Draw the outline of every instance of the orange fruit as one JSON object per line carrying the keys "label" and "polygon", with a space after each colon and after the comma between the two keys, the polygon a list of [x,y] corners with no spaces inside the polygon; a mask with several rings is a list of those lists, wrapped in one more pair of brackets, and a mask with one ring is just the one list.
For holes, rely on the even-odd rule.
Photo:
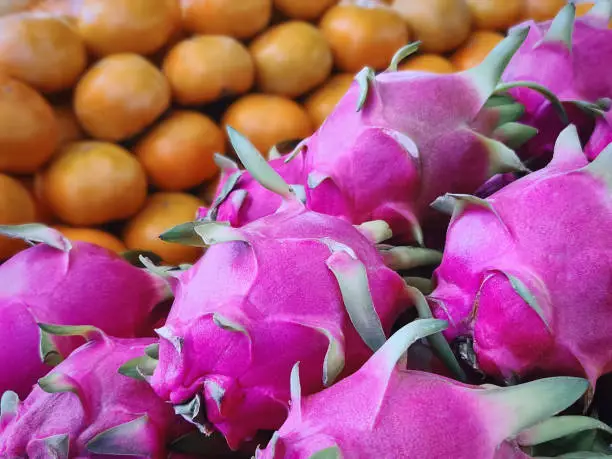
{"label": "orange fruit", "polygon": [[33,176],[21,176],[15,177],[29,192],[33,200],[35,208],[35,221],[43,223],[52,223],[56,220],[43,193],[41,177],[40,172]]}
{"label": "orange fruit", "polygon": [[92,228],[72,227],[60,225],[53,227],[59,231],[68,239],[74,241],[80,241],[98,245],[116,253],[126,252],[127,249],[123,242],[113,235],[107,232],[98,229]]}
{"label": "orange fruit", "polygon": [[175,100],[184,105],[194,105],[203,104],[215,101],[229,95],[238,95],[246,92],[252,87],[255,76],[255,70],[253,60],[245,46],[232,37],[213,35],[207,36],[197,36],[180,42],[169,51],[163,63],[163,71],[169,81]]}
{"label": "orange fruit", "polygon": [[0,69],[9,75],[21,80],[44,92],[53,92],[69,88],[75,83],[85,68],[87,63],[86,49],[80,37],[67,23],[55,17],[33,13],[19,14],[0,17]]}
{"label": "orange fruit", "polygon": [[214,200],[218,186],[220,181],[221,175],[219,174],[212,180],[206,183],[201,187],[199,191],[198,196],[202,199],[206,206],[210,206]]}
{"label": "orange fruit", "polygon": [[141,139],[135,147],[134,151],[154,185],[163,190],[174,191],[189,189],[213,178],[219,171],[214,161],[214,154],[223,152],[225,148],[225,137],[220,128],[208,117],[200,113],[192,111],[176,111],[156,126]]}
{"label": "orange fruit", "polygon": [[224,127],[229,125],[247,137],[263,155],[266,155],[271,147],[283,141],[306,138],[312,134],[314,129],[310,118],[304,108],[294,101],[280,96],[259,94],[251,94],[243,97],[232,104],[223,115],[222,122]]}
{"label": "orange fruit", "polygon": [[70,21],[76,24],[76,17],[77,17],[84,0],[41,0],[30,10],[40,12],[45,12],[57,15],[63,16]]}
{"label": "orange fruit", "polygon": [[59,131],[59,140],[58,145],[60,146],[70,142],[80,140],[84,138],[85,134],[82,129],[72,107],[69,105],[62,105],[53,107],[56,119],[58,123]]}
{"label": "orange fruit", "polygon": [[269,29],[258,37],[251,43],[250,50],[254,60],[257,73],[257,83],[262,92],[292,97],[300,96],[324,82],[330,74],[333,66],[333,57],[329,46],[320,30],[308,23],[300,21],[289,21]]}
{"label": "orange fruit", "polygon": [[127,218],[135,214],[142,206],[146,198],[147,184],[145,171],[135,157],[122,147],[111,143],[96,141],[80,141],[65,145],[51,163],[43,175],[42,189],[54,213],[64,222],[77,226],[89,226]]}
{"label": "orange fruit", "polygon": [[555,17],[560,10],[562,8],[567,4],[567,0],[524,0],[523,15],[525,19],[532,19],[537,22],[549,20]]}
{"label": "orange fruit", "polygon": [[505,30],[519,22],[522,16],[523,10],[523,0],[465,0],[471,12],[473,21],[477,28],[491,30]]}
{"label": "orange fruit", "polygon": [[405,71],[419,71],[443,74],[456,72],[456,70],[452,63],[447,59],[442,56],[434,54],[420,54],[413,57],[410,57],[403,62],[398,66],[398,70]]}
{"label": "orange fruit", "polygon": [[393,7],[407,22],[415,35],[415,39],[422,41],[421,52],[444,53],[455,49],[467,39],[471,30],[471,16],[465,0],[429,0],[425,1],[405,0],[395,0]]}
{"label": "orange fruit", "polygon": [[129,52],[147,55],[152,53],[163,46],[178,27],[180,23],[180,8],[177,0],[84,0],[78,14],[77,21],[78,30],[90,50],[96,54],[102,56],[111,54]]}
{"label": "orange fruit", "polygon": [[288,17],[293,19],[308,20],[314,20],[320,17],[325,11],[338,2],[338,0],[274,0],[274,7]]}
{"label": "orange fruit", "polygon": [[39,0],[0,0],[0,16],[3,16],[20,12],[25,11],[35,6]]}
{"label": "orange fruit", "polygon": [[[4,174],[0,174],[0,224],[20,224],[33,222],[35,219],[35,207],[33,199],[27,189],[15,179]],[[2,236],[0,236],[0,260],[6,259],[27,246],[21,241]]]}
{"label": "orange fruit", "polygon": [[204,205],[202,201],[190,194],[175,192],[158,192],[150,196],[142,210],[129,221],[124,230],[123,239],[128,248],[132,250],[142,250],[151,251],[157,254],[167,263],[173,265],[195,262],[202,255],[202,248],[192,247],[174,243],[168,243],[159,239],[159,235],[177,225],[194,220],[198,208]]}
{"label": "orange fruit", "polygon": [[338,74],[333,76],[323,85],[311,94],[306,100],[304,105],[315,127],[320,126],[333,110],[340,100],[346,93],[354,80],[354,74]]}
{"label": "orange fruit", "polygon": [[183,26],[189,31],[200,34],[226,35],[241,39],[249,38],[266,28],[272,17],[272,0],[181,0]]}
{"label": "orange fruit", "polygon": [[126,139],[138,133],[157,119],[170,105],[170,87],[166,78],[156,67],[144,58],[135,54],[126,53],[109,56],[99,61],[86,72],[77,85],[74,94],[74,109],[80,123],[89,134],[98,139],[118,141]]}
{"label": "orange fruit", "polygon": [[469,69],[481,63],[484,59],[498,43],[504,39],[504,36],[499,33],[490,31],[475,31],[464,45],[453,54],[450,59],[453,65],[460,71]]}
{"label": "orange fruit", "polygon": [[58,124],[52,109],[45,99],[34,89],[20,81],[0,75],[0,171],[22,174],[32,173],[42,166],[51,156],[55,150],[58,142]]}
{"label": "orange fruit", "polygon": [[355,2],[355,4],[340,4],[329,9],[321,19],[320,27],[332,50],[336,66],[343,71],[350,72],[356,72],[367,66],[380,70],[386,68],[396,51],[409,41],[409,31],[402,17],[387,6],[377,2]]}

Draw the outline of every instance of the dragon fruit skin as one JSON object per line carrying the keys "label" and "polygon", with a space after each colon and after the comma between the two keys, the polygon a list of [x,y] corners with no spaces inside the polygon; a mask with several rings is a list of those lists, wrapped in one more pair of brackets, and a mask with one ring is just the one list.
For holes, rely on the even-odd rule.
{"label": "dragon fruit skin", "polygon": [[[514,436],[571,405],[588,387],[587,381],[580,378],[552,378],[507,388],[492,386],[470,386],[439,375],[405,369],[405,365],[396,364],[411,341],[423,336],[428,328],[430,332],[444,328],[431,319],[414,322],[395,333],[383,347],[357,372],[323,391],[306,397],[301,397],[299,380],[301,366],[296,365],[292,375],[292,403],[288,419],[273,437],[266,449],[256,453],[256,459],[309,459],[319,452],[321,457],[361,459],[376,457],[406,457],[472,459],[521,459],[530,457],[520,450]],[[518,438],[522,444],[532,443],[534,439]]]}
{"label": "dragon fruit skin", "polygon": [[[0,366],[13,369],[0,374],[0,391],[13,390],[21,397],[25,397],[37,379],[45,374],[49,368],[42,364],[39,346],[41,334],[36,322],[54,323],[66,325],[91,324],[114,336],[127,337],[153,336],[152,309],[167,296],[165,282],[144,270],[134,267],[117,255],[101,247],[83,242],[71,242],[64,250],[42,243],[22,251],[0,266],[0,310],[2,314]],[[56,340],[50,337],[52,343],[61,356],[65,357],[83,342],[79,337]],[[62,244],[68,240],[58,239]],[[46,231],[55,232],[47,227]]]}
{"label": "dragon fruit skin", "polygon": [[484,200],[459,195],[447,237],[446,250],[441,264],[434,274],[435,289],[429,297],[434,316],[448,320],[451,325],[445,333],[448,340],[473,340],[473,355],[479,368],[487,374],[508,380],[543,375],[586,375],[593,384],[601,374],[612,370],[612,332],[607,328],[612,321],[612,236],[608,230],[612,222],[612,206],[610,176],[612,148],[607,148],[590,165],[582,152],[575,126],[570,126],[559,136],[552,161],[546,168],[520,179]]}
{"label": "dragon fruit skin", "polygon": [[132,457],[159,459],[166,458],[166,444],[172,432],[178,429],[176,425],[177,419],[171,406],[160,400],[146,382],[133,379],[118,373],[119,368],[126,361],[140,356],[155,340],[150,338],[118,339],[99,334],[93,340],[81,346],[47,375],[23,402],[19,402],[13,411],[3,412],[1,417],[9,419],[0,433],[0,457],[63,458],[111,458],[118,454],[130,453]]}
{"label": "dragon fruit skin", "polygon": [[612,141],[612,114],[608,111],[603,117],[599,118],[596,122],[595,128],[588,142],[585,147],[585,153],[589,160],[594,160]]}
{"label": "dragon fruit skin", "polygon": [[[278,212],[254,221],[238,229],[213,223],[201,223],[201,228],[214,228],[217,241],[193,267],[179,275],[175,301],[165,326],[157,332],[161,338],[158,364],[150,383],[161,398],[181,405],[194,398],[206,409],[205,422],[221,432],[233,450],[259,430],[278,428],[286,417],[289,397],[289,376],[294,363],[299,360],[303,364],[305,393],[311,393],[356,370],[371,354],[372,341],[382,345],[396,318],[411,304],[402,278],[386,266],[373,243],[356,228],[340,219],[306,210],[298,200],[285,203]],[[370,295],[378,324],[368,329],[372,339],[367,346],[352,324],[351,305],[358,308],[360,317]]]}

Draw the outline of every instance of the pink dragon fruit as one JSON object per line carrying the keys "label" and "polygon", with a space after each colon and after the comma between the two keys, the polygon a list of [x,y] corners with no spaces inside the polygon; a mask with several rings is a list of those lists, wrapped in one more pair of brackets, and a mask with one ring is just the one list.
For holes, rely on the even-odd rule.
{"label": "pink dragon fruit", "polygon": [[125,361],[137,358],[146,351],[155,351],[155,340],[147,338],[119,339],[108,337],[93,327],[67,327],[40,325],[45,331],[62,335],[79,333],[91,340],[79,348],[42,379],[26,399],[22,403],[14,392],[5,392],[2,397],[0,419],[0,457],[7,458],[23,457],[68,459],[73,458],[110,458],[119,455],[156,459],[166,458],[166,443],[173,439],[174,432],[180,433],[183,427],[179,424],[171,406],[159,399],[147,383],[119,374],[119,369]]}
{"label": "pink dragon fruit", "polygon": [[612,14],[612,1],[600,0],[586,16],[575,20],[575,5],[570,2],[562,9],[554,20],[538,24],[532,21],[525,23],[531,27],[527,40],[513,57],[502,78],[511,95],[525,107],[525,116],[521,121],[538,128],[541,133],[526,144],[520,153],[525,160],[543,159],[544,164],[550,159],[556,138],[565,126],[559,118],[550,102],[539,94],[525,87],[512,88],[513,83],[528,80],[546,86],[565,104],[571,122],[578,126],[581,139],[585,143],[593,130],[594,118],[589,113],[602,117],[602,107],[608,108],[608,102],[604,100],[612,97],[612,73],[605,71],[592,71],[612,58],[612,30],[608,29],[608,23]]}
{"label": "pink dragon fruit", "polygon": [[115,254],[99,246],[82,242],[70,242],[55,230],[36,224],[0,227],[0,234],[16,237],[42,243],[21,252],[0,266],[0,314],[3,321],[0,330],[1,353],[0,366],[11,371],[0,371],[0,391],[13,390],[24,399],[38,379],[50,369],[40,357],[50,360],[67,355],[82,343],[82,338],[71,338],[60,340],[45,336],[43,350],[39,347],[41,333],[36,322],[46,322],[67,325],[91,324],[114,336],[123,337],[152,336],[154,324],[151,313],[155,306],[168,295],[164,281],[150,274],[145,270],[134,267]]}
{"label": "pink dragon fruit", "polygon": [[518,180],[484,200],[470,196],[447,196],[438,202],[439,208],[455,203],[443,261],[434,274],[435,289],[429,298],[435,316],[449,321],[451,325],[444,335],[460,347],[462,355],[487,374],[506,380],[545,375],[586,375],[594,385],[599,376],[612,370],[612,332],[607,328],[612,321],[612,234],[609,230],[612,225],[612,145],[589,164],[582,151],[576,128],[571,126],[563,131],[555,145],[555,156],[547,167]]}
{"label": "pink dragon fruit", "polygon": [[585,148],[585,153],[589,160],[595,159],[612,141],[612,112],[608,112],[596,121],[595,128]]}
{"label": "pink dragon fruit", "polygon": [[301,397],[301,363],[295,366],[291,375],[291,409],[288,419],[272,439],[265,450],[256,452],[256,459],[286,459],[343,458],[360,459],[380,457],[388,458],[469,459],[516,459],[530,457],[518,447],[531,445],[573,432],[594,429],[612,430],[596,419],[573,416],[550,418],[573,403],[587,390],[588,382],[582,378],[562,377],[545,379],[513,387],[471,386],[438,375],[405,369],[405,362],[397,363],[410,345],[418,339],[441,330],[446,326],[446,322],[429,319],[408,324],[393,335],[359,371],[331,387],[313,395]]}
{"label": "pink dragon fruit", "polygon": [[[281,195],[284,201],[277,212],[237,228],[209,221],[193,222],[192,229],[209,247],[205,255],[191,269],[179,274],[174,303],[165,326],[157,331],[161,338],[158,364],[150,382],[160,397],[175,404],[179,413],[205,431],[213,428],[223,433],[232,450],[261,429],[277,429],[286,418],[290,391],[289,376],[295,361],[302,361],[304,393],[312,393],[357,370],[386,339],[396,318],[411,302],[410,292],[400,276],[386,266],[384,260],[394,260],[387,252],[383,258],[373,244],[391,236],[388,226],[383,222],[366,223],[357,228],[341,219],[307,210],[284,181],[243,137],[229,128],[230,137],[239,156],[254,178],[266,188]],[[192,234],[187,241],[194,243]]]}

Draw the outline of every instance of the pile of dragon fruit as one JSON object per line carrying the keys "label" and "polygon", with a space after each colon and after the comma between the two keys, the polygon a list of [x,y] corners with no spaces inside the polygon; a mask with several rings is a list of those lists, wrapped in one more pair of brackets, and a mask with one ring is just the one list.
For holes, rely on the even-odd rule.
{"label": "pile of dragon fruit", "polygon": [[216,157],[224,173],[214,203],[189,221],[160,235],[164,241],[202,247],[202,256],[194,265],[158,266],[150,254],[115,255],[97,245],[69,241],[54,230],[39,224],[0,227],[0,232],[32,244],[0,267],[0,458],[149,458],[368,459],[372,458],[497,459],[540,457],[590,458],[612,456],[608,373],[612,372],[612,73],[607,67],[612,61],[612,1],[598,1],[590,13],[576,20],[574,4],[568,4],[552,22],[518,24],[477,68],[454,74],[395,71],[398,62],[417,48],[418,42],[399,51],[387,70],[378,75],[366,68],[319,130],[283,156],[274,149],[268,162],[240,132],[227,130],[242,167],[228,157]]}

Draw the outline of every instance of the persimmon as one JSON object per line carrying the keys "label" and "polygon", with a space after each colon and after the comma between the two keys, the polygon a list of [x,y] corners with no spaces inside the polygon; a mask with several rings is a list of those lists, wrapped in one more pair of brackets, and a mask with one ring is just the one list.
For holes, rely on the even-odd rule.
{"label": "persimmon", "polygon": [[223,152],[225,148],[225,138],[223,132],[209,117],[194,111],[176,111],[156,126],[141,139],[134,148],[134,152],[145,169],[152,184],[163,190],[172,191],[186,190],[213,178],[219,171],[214,161],[214,154]]}
{"label": "persimmon", "polygon": [[505,30],[519,22],[523,12],[523,0],[465,0],[471,12],[473,21],[477,28],[488,30]]}
{"label": "persimmon", "polygon": [[79,35],[65,22],[55,17],[33,13],[22,13],[0,17],[0,69],[9,75],[27,83],[39,90],[45,92],[54,92],[69,88],[75,83],[87,65],[86,49]]}
{"label": "persimmon", "polygon": [[77,84],[74,94],[74,109],[80,123],[89,134],[98,139],[118,141],[130,138],[155,121],[169,107],[171,96],[170,87],[166,78],[156,67],[143,57],[135,54],[124,53],[110,56],[102,59],[89,69]]}
{"label": "persimmon", "polygon": [[329,115],[341,99],[346,93],[354,80],[354,74],[338,74],[333,76],[323,85],[311,94],[306,100],[304,105],[315,127],[319,127]]}
{"label": "persimmon", "polygon": [[380,70],[387,67],[395,52],[410,40],[408,26],[399,14],[389,7],[381,3],[373,1],[367,2],[343,3],[333,7],[326,12],[321,20],[320,27],[333,52],[335,65],[344,72],[356,72],[367,66]]}
{"label": "persimmon", "polygon": [[280,96],[259,94],[249,94],[234,102],[227,110],[223,116],[222,123],[224,127],[229,125],[247,137],[262,154],[266,155],[272,146],[283,141],[306,138],[313,133],[313,124],[304,108],[294,101]]}
{"label": "persimmon", "polygon": [[332,52],[324,36],[319,29],[308,23],[301,21],[289,21],[269,29],[258,37],[251,43],[250,50],[254,60],[257,73],[257,85],[262,92],[292,97],[300,96],[324,82],[331,73],[333,62]]}
{"label": "persimmon", "polygon": [[95,228],[73,227],[57,225],[53,227],[62,233],[68,240],[85,242],[98,245],[116,253],[126,252],[127,248],[123,242],[115,236],[105,231]]}
{"label": "persimmon", "polygon": [[398,70],[422,71],[427,72],[444,74],[445,73],[452,73],[456,71],[456,69],[450,61],[442,56],[435,54],[420,54],[409,58],[404,61],[398,66]]}
{"label": "persimmon", "polygon": [[215,35],[198,36],[181,41],[169,51],[163,63],[163,71],[167,78],[172,89],[174,99],[182,105],[195,105],[209,103],[230,95],[238,95],[246,92],[253,86],[255,75],[255,67],[251,56],[245,46],[232,37]]}
{"label": "persimmon", "polygon": [[267,27],[272,17],[272,0],[181,0],[183,23],[184,28],[191,32],[201,34],[226,35],[241,39],[250,38]]}
{"label": "persimmon", "polygon": [[35,175],[19,176],[15,177],[29,192],[33,200],[35,208],[35,221],[48,224],[53,223],[56,219],[43,193],[42,187],[41,174],[37,172]]}
{"label": "persimmon", "polygon": [[209,181],[202,186],[198,192],[198,196],[202,199],[206,206],[210,206],[214,200],[220,182],[221,174],[218,174],[214,179]]}
{"label": "persimmon", "polygon": [[313,20],[317,19],[328,9],[339,2],[336,0],[274,0],[274,7],[288,17],[293,19],[308,20]]}
{"label": "persimmon", "polygon": [[466,70],[480,64],[496,45],[504,39],[503,35],[497,32],[489,31],[475,31],[464,45],[451,56],[450,60],[458,71]]}
{"label": "persimmon", "polygon": [[[13,178],[7,175],[0,173],[0,224],[4,225],[11,224],[20,224],[35,222],[35,207],[34,202],[29,192],[23,185]],[[0,236],[0,260],[5,260],[26,246],[22,241],[2,236]]]}
{"label": "persimmon", "polygon": [[203,253],[201,248],[162,241],[159,235],[177,225],[194,220],[197,210],[205,204],[194,196],[186,193],[172,192],[158,192],[150,196],[142,210],[127,223],[123,233],[123,239],[128,248],[132,250],[142,250],[151,251],[157,254],[167,263],[173,265],[184,263],[194,263]]}
{"label": "persimmon", "polygon": [[59,131],[59,137],[58,146],[60,146],[70,142],[80,140],[84,138],[85,134],[74,112],[73,108],[69,105],[61,105],[53,107],[56,119],[58,123]]}
{"label": "persimmon", "polygon": [[136,213],[145,202],[147,191],[147,183],[145,171],[135,157],[121,146],[106,142],[94,141],[80,141],[65,145],[51,163],[43,175],[42,189],[53,211],[62,221],[75,226],[90,226],[128,218]]}
{"label": "persimmon", "polygon": [[180,23],[180,8],[177,0],[83,0],[77,16],[77,24],[78,30],[90,50],[101,57],[110,54],[131,52],[146,55],[154,52],[163,46],[178,27]]}
{"label": "persimmon", "polygon": [[52,108],[38,92],[29,86],[17,80],[4,76],[0,72],[0,171],[21,174],[32,173],[41,167],[51,156],[55,150],[58,143],[59,130],[57,121]]}
{"label": "persimmon", "polygon": [[414,34],[416,39],[422,41],[421,49],[423,52],[444,53],[455,49],[467,39],[471,30],[471,18],[470,11],[464,0],[429,0],[425,1],[405,0],[395,0],[392,7],[406,20]]}
{"label": "persimmon", "polygon": [[567,0],[524,0],[524,7],[523,11],[524,19],[532,19],[537,22],[549,20],[555,17],[560,10],[567,4]]}

